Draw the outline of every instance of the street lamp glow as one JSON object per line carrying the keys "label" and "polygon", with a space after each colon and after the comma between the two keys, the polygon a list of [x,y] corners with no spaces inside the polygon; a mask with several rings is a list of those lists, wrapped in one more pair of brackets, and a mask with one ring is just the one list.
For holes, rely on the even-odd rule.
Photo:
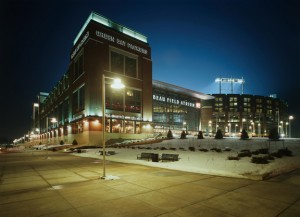
{"label": "street lamp glow", "polygon": [[57,119],[55,118],[49,118],[52,120],[49,122],[54,123],[58,122],[57,121]]}
{"label": "street lamp glow", "polygon": [[112,88],[117,89],[121,89],[125,87],[125,85],[120,81],[122,80],[118,78],[114,78],[116,79],[112,79],[114,80],[112,84],[111,85]]}

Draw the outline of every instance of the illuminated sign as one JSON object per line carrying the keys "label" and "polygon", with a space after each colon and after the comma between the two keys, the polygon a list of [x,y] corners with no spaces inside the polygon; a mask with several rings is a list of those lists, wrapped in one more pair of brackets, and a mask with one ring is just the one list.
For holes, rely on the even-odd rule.
{"label": "illuminated sign", "polygon": [[80,119],[84,117],[84,115],[83,114],[76,116],[75,117],[74,115],[71,121],[75,121]]}
{"label": "illuminated sign", "polygon": [[143,119],[140,117],[128,116],[120,115],[116,115],[112,114],[109,116],[106,114],[107,117],[110,117],[114,119],[118,119],[129,120],[133,120],[140,121]]}
{"label": "illuminated sign", "polygon": [[83,44],[87,39],[89,37],[89,33],[88,31],[77,46],[76,48],[71,55],[71,59],[73,59],[73,58],[77,53],[79,49],[80,49]]}
{"label": "illuminated sign", "polygon": [[148,52],[147,50],[136,45],[134,45],[125,41],[105,33],[98,31],[96,31],[96,36],[104,39],[111,42],[115,43],[124,47],[126,47],[135,51],[142,53],[146,55],[148,54]]}
{"label": "illuminated sign", "polygon": [[195,103],[190,101],[184,100],[180,100],[175,98],[165,97],[166,96],[153,95],[153,100],[157,101],[170,103],[173,104],[180,105],[197,108],[200,108],[200,103]]}
{"label": "illuminated sign", "polygon": [[[99,37],[106,40],[128,48],[143,54],[147,55],[148,53],[147,49],[145,49],[136,45],[132,44],[118,38],[115,38],[114,36],[98,31],[95,32],[95,33],[97,37]],[[75,50],[73,51],[71,55],[71,59],[73,59],[73,58],[77,53],[89,36],[89,32],[87,32],[84,36],[80,42],[77,46]]]}
{"label": "illuminated sign", "polygon": [[245,80],[244,79],[230,78],[217,78],[216,77],[215,82],[228,83],[237,83],[241,84],[245,83]]}

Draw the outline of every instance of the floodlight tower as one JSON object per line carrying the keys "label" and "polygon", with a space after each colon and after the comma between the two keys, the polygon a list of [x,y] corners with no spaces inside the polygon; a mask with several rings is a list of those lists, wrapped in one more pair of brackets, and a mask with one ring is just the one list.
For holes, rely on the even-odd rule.
{"label": "floodlight tower", "polygon": [[233,84],[241,84],[242,86],[242,94],[244,94],[244,85],[245,81],[242,77],[241,79],[235,78],[224,78],[218,77],[220,78],[216,78],[215,81],[217,83],[219,83],[219,93],[222,94],[222,84],[225,83],[230,83],[231,87],[231,93],[232,95],[234,91],[233,88]]}

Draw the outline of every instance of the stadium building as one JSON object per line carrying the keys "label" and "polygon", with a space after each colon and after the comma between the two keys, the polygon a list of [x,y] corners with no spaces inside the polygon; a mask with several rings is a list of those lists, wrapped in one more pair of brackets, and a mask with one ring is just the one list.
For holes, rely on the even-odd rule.
{"label": "stadium building", "polygon": [[[179,131],[185,128],[196,133],[200,128],[201,110],[201,101],[214,98],[208,95],[178,87],[174,85],[152,80],[152,70],[151,49],[144,35],[92,12],[76,37],[70,55],[70,61],[68,69],[49,94],[41,92],[38,98],[38,109],[34,109],[34,122],[33,129],[38,129],[39,140],[43,143],[71,143],[75,139],[80,144],[101,145],[103,129],[107,132],[106,140],[115,138],[132,139],[139,139],[149,137],[156,133],[170,129]],[[125,87],[121,89],[115,89],[111,87],[115,78],[120,79]],[[103,124],[103,113],[106,118]]]}

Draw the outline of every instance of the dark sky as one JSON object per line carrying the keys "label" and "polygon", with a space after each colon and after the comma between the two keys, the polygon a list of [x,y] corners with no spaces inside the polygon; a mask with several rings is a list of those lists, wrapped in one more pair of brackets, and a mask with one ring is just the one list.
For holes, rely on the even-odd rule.
{"label": "dark sky", "polygon": [[172,1],[166,0],[116,0],[112,1],[100,0],[68,0],[17,0],[5,1],[1,0],[0,7],[0,59],[1,73],[0,92],[1,102],[0,109],[1,115],[0,136],[19,138],[29,130],[32,111],[32,103],[36,101],[37,93],[41,91],[49,92],[67,70],[73,41],[90,13],[94,11],[147,36],[152,50],[153,72],[153,79],[159,80],[209,94],[218,92],[218,87],[214,81],[217,76],[244,78],[246,82],[244,87],[245,93],[266,96],[270,94],[275,94],[289,104],[290,114],[295,116],[292,126],[293,136],[300,136],[300,98],[299,94],[300,76],[300,4],[298,0],[218,0],[177,0]]}

